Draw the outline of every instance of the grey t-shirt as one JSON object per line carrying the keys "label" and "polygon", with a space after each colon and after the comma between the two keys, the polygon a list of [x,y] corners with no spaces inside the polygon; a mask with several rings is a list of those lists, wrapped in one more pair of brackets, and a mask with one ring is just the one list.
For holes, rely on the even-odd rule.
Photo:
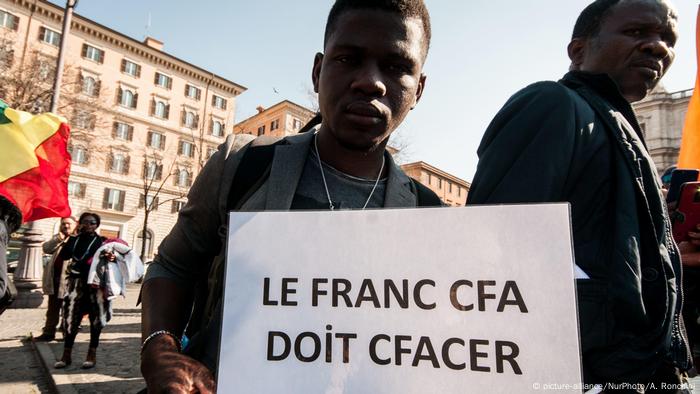
{"label": "grey t-shirt", "polygon": [[[366,208],[378,208],[383,206],[386,187],[386,178],[380,179],[373,193],[372,190],[377,179],[367,179],[355,177],[344,173],[322,162],[329,194],[335,209],[362,209],[371,192],[372,194]],[[307,157],[302,175],[299,181],[291,207],[292,210],[329,210],[328,196],[325,189],[315,149],[310,149]]]}

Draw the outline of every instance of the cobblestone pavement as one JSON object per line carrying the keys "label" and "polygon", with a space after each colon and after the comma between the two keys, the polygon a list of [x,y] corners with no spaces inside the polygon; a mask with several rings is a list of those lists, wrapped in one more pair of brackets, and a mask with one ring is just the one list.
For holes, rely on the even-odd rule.
{"label": "cobblestone pavement", "polygon": [[113,316],[111,320],[102,332],[97,353],[97,362],[94,369],[84,370],[80,368],[87,354],[89,339],[89,325],[87,319],[83,321],[83,328],[77,337],[72,356],[73,364],[64,369],[59,370],[53,368],[53,363],[62,356],[63,348],[63,342],[50,342],[49,346],[54,359],[46,361],[52,374],[59,392],[96,393],[134,393],[144,388],[145,384],[141,376],[139,355],[141,323],[140,306],[136,307],[139,290],[139,285],[128,285],[127,298],[118,297],[113,304]]}
{"label": "cobblestone pavement", "polygon": [[0,393],[6,394],[11,393],[43,393],[50,392],[50,383],[30,343],[23,341],[33,331],[40,331],[45,314],[46,309],[8,309],[0,317]]}

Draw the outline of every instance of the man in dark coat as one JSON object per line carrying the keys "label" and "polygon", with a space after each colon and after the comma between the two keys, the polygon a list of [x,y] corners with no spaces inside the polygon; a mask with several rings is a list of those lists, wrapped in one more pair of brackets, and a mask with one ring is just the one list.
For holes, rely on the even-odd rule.
{"label": "man in dark coat", "polygon": [[568,50],[571,61],[570,72],[558,82],[538,82],[516,93],[496,116],[486,131],[478,151],[480,160],[468,198],[469,204],[524,203],[567,201],[571,203],[584,383],[647,383],[678,382],[681,371],[689,367],[687,342],[680,314],[682,304],[680,260],[678,250],[671,236],[667,210],[660,191],[660,181],[644,142],[643,135],[630,103],[642,99],[659,81],[673,61],[676,38],[676,12],[666,0],[597,0],[586,8],[578,18]]}

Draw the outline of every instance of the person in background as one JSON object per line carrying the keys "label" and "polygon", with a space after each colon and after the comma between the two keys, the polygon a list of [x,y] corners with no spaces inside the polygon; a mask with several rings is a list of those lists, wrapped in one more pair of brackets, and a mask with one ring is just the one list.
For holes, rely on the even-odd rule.
{"label": "person in background", "polygon": [[14,295],[12,291],[12,285],[9,281],[7,269],[7,245],[9,241],[9,235],[15,231],[20,227],[22,220],[22,215],[18,208],[0,193],[0,316],[14,300]]}
{"label": "person in background", "polygon": [[58,258],[64,261],[68,260],[66,286],[63,304],[63,316],[62,325],[64,332],[64,350],[61,359],[54,364],[54,368],[64,368],[72,363],[72,350],[82,318],[87,314],[90,321],[90,347],[83,368],[93,368],[96,361],[96,352],[102,327],[100,314],[104,312],[97,307],[96,291],[87,282],[90,265],[96,252],[105,240],[96,231],[100,224],[100,216],[94,213],[86,212],[80,216],[79,221],[78,235],[70,237],[59,253]]}
{"label": "person in background", "polygon": [[48,295],[48,301],[45,325],[42,330],[42,334],[34,339],[37,341],[51,341],[55,339],[56,329],[59,322],[59,317],[64,295],[66,272],[64,262],[58,257],[62,248],[69,239],[75,232],[77,222],[75,218],[71,217],[61,218],[59,232],[42,245],[43,253],[51,256],[48,262],[44,267],[42,282],[42,288],[44,295]]}

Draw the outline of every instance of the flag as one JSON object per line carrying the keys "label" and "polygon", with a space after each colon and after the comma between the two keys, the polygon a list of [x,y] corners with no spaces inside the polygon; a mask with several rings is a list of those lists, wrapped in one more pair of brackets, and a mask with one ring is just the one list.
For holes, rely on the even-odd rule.
{"label": "flag", "polygon": [[68,201],[67,188],[71,159],[66,148],[70,130],[64,118],[48,113],[36,115],[11,109],[0,99],[0,195],[7,198],[21,210],[23,223],[49,217],[63,217],[70,216],[71,212]]}
{"label": "flag", "polygon": [[[700,168],[700,68],[697,73],[695,86],[692,98],[691,98],[685,120],[677,168],[696,169]],[[696,56],[697,66],[700,67],[700,10],[699,9],[696,21]]]}

